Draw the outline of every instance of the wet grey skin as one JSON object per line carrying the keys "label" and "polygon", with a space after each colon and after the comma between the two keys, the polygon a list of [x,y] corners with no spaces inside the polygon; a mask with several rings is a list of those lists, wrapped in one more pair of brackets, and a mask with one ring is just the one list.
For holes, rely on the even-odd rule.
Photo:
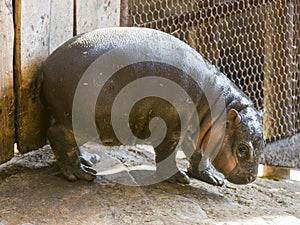
{"label": "wet grey skin", "polygon": [[[157,175],[162,177],[171,182],[190,183],[189,176],[220,187],[224,182],[223,178],[214,170],[220,171],[229,182],[237,184],[246,184],[254,181],[257,174],[258,162],[263,146],[262,124],[260,116],[250,99],[243,94],[228,78],[207,61],[198,53],[186,44],[174,37],[162,32],[144,28],[131,28],[125,27],[100,29],[74,37],[55,50],[44,63],[42,91],[47,107],[55,122],[48,128],[48,137],[59,167],[66,178],[73,181],[79,179],[91,181],[96,178],[96,172],[91,167],[91,163],[83,158],[78,147],[79,138],[83,143],[96,137],[89,137],[89,128],[85,129],[84,121],[88,118],[95,121],[101,144],[108,145],[135,144],[133,139],[125,143],[119,141],[111,125],[111,111],[114,100],[119,92],[128,84],[138,79],[152,76],[168,79],[183,88],[190,97],[197,110],[197,116],[200,126],[200,130],[181,125],[181,119],[177,109],[169,102],[159,97],[151,96],[142,99],[135,104],[130,113],[129,122],[132,133],[140,139],[146,139],[150,136],[149,123],[154,117],[161,117],[165,122],[167,129],[165,139],[155,148],[155,160],[157,164]],[[72,117],[74,96],[82,77],[95,60],[113,49],[121,48],[126,45],[137,45],[143,46],[143,50],[149,50],[149,55],[154,54],[159,60],[137,62],[120,69],[113,74],[100,90],[95,107],[95,115],[90,115],[90,110],[84,107],[84,101],[88,101],[88,96],[84,96],[80,113],[82,120],[82,130],[74,134]],[[186,172],[179,170],[175,161],[176,152],[180,147],[189,159],[190,164]],[[211,116],[217,104],[209,101],[206,88],[213,99],[224,102],[224,107],[220,112],[220,117],[225,114],[225,121],[220,121]],[[225,123],[225,130],[220,129],[220,138],[211,137],[212,126],[221,127]],[[158,47],[161,43],[171,46],[175,51],[166,52],[164,47]],[[163,60],[185,67],[186,72],[167,63]],[[191,117],[190,112],[181,107],[185,119]],[[134,53],[125,51],[125,55],[130,58]],[[174,53],[179,49],[184,55]],[[208,149],[207,143],[215,147]],[[183,56],[190,54],[194,59]],[[195,71],[189,74],[186,71]]]}

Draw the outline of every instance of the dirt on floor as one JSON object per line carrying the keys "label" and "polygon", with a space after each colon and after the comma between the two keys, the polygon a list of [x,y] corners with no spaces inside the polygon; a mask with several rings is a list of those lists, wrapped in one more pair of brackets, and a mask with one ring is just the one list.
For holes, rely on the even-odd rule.
{"label": "dirt on floor", "polygon": [[[92,182],[79,181],[75,182],[69,182],[64,179],[57,168],[53,155],[49,146],[43,148],[25,155],[18,155],[10,161],[0,166],[0,225],[29,224],[121,224],[147,224],[151,225],[170,224],[206,224],[210,225],[253,224],[258,225],[281,224],[300,225],[300,182],[288,180],[271,180],[259,178],[253,183],[246,185],[235,185],[227,182],[221,187],[216,187],[194,179],[189,185],[173,184],[166,182],[161,182],[143,186],[133,186],[142,182],[154,172],[153,159],[153,154],[142,146],[111,148],[100,147],[93,143],[88,143],[83,148],[92,153],[98,152],[100,161],[95,167],[101,176]],[[178,160],[179,165],[184,168],[187,163],[183,155],[179,155]]]}

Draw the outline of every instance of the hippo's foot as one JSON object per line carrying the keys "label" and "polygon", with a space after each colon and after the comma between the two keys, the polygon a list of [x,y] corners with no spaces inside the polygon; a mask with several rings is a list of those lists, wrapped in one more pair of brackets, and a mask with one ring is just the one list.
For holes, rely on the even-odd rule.
{"label": "hippo's foot", "polygon": [[209,158],[204,158],[201,151],[195,151],[191,157],[190,160],[190,165],[188,169],[188,174],[189,176],[205,182],[214,185],[218,186],[222,186],[224,183],[224,179],[217,174],[210,162]]}
{"label": "hippo's foot", "polygon": [[58,165],[63,174],[68,180],[73,181],[80,179],[80,180],[93,181],[96,177],[96,171],[91,167],[92,163],[81,155],[80,151],[77,145],[72,131],[68,129],[62,124],[53,124],[48,130],[48,136],[52,150],[55,156]]}
{"label": "hippo's foot", "polygon": [[190,179],[186,173],[180,170],[178,172],[166,180],[167,181],[171,183],[175,183],[188,184],[190,183]]}
{"label": "hippo's foot", "polygon": [[208,167],[205,169],[197,172],[197,174],[189,172],[187,173],[192,177],[193,177],[197,179],[213,185],[218,186],[222,186],[224,183],[224,179],[217,174],[216,173],[212,167]]}
{"label": "hippo's foot", "polygon": [[95,179],[96,177],[96,171],[88,165],[87,165],[80,163],[79,165],[73,166],[60,166],[62,172],[65,177],[70,181],[82,180],[91,181]]}

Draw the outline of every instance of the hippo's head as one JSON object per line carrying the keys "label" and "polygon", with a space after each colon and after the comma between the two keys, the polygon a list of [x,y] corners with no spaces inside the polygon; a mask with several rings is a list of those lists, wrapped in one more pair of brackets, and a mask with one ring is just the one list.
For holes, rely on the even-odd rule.
{"label": "hippo's head", "polygon": [[258,169],[259,158],[261,154],[263,146],[263,141],[262,124],[260,116],[254,108],[250,107],[247,107],[239,112],[233,109],[230,109],[227,116],[227,123],[226,132],[221,149],[213,162],[213,164],[217,170],[224,174],[225,178],[229,181],[236,184],[246,184],[254,181],[257,175]]}

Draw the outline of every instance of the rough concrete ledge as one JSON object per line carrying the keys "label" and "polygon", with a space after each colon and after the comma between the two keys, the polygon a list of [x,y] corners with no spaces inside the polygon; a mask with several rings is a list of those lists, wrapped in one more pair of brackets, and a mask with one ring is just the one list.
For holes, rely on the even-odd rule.
{"label": "rough concrete ledge", "polygon": [[276,166],[286,167],[291,168],[300,168],[300,134],[296,134],[296,135],[267,145],[264,151],[261,159],[261,163],[264,164]]}

